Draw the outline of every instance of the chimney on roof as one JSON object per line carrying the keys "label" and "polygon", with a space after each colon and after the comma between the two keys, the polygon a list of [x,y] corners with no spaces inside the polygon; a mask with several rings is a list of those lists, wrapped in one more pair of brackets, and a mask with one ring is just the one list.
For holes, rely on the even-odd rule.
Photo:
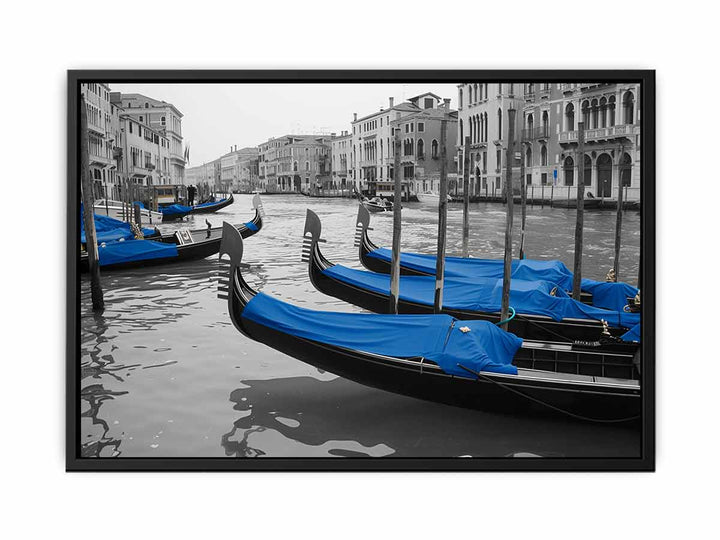
{"label": "chimney on roof", "polygon": [[353,113],[353,121],[357,121],[357,113],[355,113],[357,112]]}
{"label": "chimney on roof", "polygon": [[389,97],[389,108],[392,108],[394,105],[394,97]]}
{"label": "chimney on roof", "polygon": [[450,106],[450,98],[444,98],[444,106],[446,110],[449,110]]}

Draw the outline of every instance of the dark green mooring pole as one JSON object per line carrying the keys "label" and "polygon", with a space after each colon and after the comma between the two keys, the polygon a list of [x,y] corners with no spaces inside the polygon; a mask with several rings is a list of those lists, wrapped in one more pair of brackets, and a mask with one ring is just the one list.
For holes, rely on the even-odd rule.
{"label": "dark green mooring pole", "polygon": [[84,97],[81,93],[80,100],[80,166],[81,194],[83,202],[84,224],[86,240],[86,249],[88,256],[88,265],[91,281],[91,294],[93,311],[102,311],[104,307],[104,300],[100,280],[99,258],[96,233],[94,221],[94,204],[92,186],[92,182],[89,165],[89,142],[87,120],[87,111]]}
{"label": "dark green mooring pole", "polygon": [[[505,181],[506,213],[505,246],[504,244],[504,262],[503,283],[500,320],[505,322],[508,318],[511,275],[512,251],[513,203],[512,173],[514,158],[514,138],[515,118],[516,110],[511,107],[508,111],[508,136],[506,156],[506,177]],[[508,330],[508,322],[502,325],[503,329]],[[501,133],[498,137],[502,137]]]}
{"label": "dark green mooring pole", "polygon": [[623,188],[622,184],[623,174],[623,162],[624,147],[621,145],[618,167],[618,185],[617,208],[616,220],[615,241],[613,272],[616,283],[619,281],[619,266],[621,243],[622,215],[623,211]]}
{"label": "dark green mooring pole", "polygon": [[573,298],[579,302],[581,298],[581,284],[583,241],[584,208],[584,122],[578,122],[578,168],[577,195],[575,239],[574,267],[573,272]]}

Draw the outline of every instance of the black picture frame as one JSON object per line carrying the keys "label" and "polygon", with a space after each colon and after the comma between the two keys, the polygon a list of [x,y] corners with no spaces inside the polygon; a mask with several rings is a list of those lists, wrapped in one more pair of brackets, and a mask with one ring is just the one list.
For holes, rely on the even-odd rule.
{"label": "black picture frame", "polygon": [[[655,70],[305,70],[69,70],[67,84],[67,183],[66,400],[66,471],[552,471],[653,471],[655,467],[655,296],[656,195],[655,186]],[[641,86],[641,132],[643,138],[641,156],[641,258],[640,269],[643,291],[641,343],[644,367],[641,374],[642,402],[641,455],[637,458],[385,458],[274,458],[250,459],[210,458],[83,458],[79,456],[80,426],[79,372],[80,338],[79,215],[79,106],[80,84],[88,82],[123,83],[288,83],[445,83],[475,81],[581,82],[589,80],[601,82],[639,82]]]}

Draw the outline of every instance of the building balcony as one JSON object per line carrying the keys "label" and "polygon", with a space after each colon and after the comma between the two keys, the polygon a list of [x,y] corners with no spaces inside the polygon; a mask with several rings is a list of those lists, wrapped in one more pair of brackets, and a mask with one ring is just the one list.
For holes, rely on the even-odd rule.
{"label": "building balcony", "polygon": [[[608,140],[620,138],[627,138],[640,133],[640,125],[628,124],[630,125],[619,125],[601,128],[588,129],[584,131],[585,141],[595,141]],[[559,144],[566,144],[577,143],[578,137],[578,130],[564,131],[559,134]]]}
{"label": "building balcony", "polygon": [[538,140],[547,139],[549,136],[549,126],[545,125],[546,126],[542,126],[531,128],[527,128],[522,130],[522,139],[527,140]]}

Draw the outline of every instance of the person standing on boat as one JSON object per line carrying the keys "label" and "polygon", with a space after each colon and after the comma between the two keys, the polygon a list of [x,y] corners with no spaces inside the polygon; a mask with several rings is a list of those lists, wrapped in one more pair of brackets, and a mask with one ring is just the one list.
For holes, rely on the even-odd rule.
{"label": "person standing on boat", "polygon": [[194,200],[196,192],[196,188],[192,185],[189,185],[187,190],[188,194],[188,205],[191,206],[194,204]]}

